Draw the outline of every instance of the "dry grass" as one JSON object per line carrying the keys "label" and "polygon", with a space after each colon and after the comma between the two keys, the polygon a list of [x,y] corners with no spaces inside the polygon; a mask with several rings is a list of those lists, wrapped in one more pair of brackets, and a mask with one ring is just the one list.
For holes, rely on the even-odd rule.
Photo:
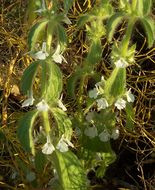
{"label": "dry grass", "polygon": [[[26,55],[27,49],[26,41],[27,35],[27,24],[26,1],[16,0],[9,1],[2,1],[0,7],[1,11],[0,16],[0,74],[1,108],[2,110],[1,119],[0,148],[0,189],[25,189],[30,188],[25,179],[25,174],[21,168],[25,166],[34,170],[34,166],[30,160],[30,156],[24,153],[16,137],[17,120],[22,115],[25,110],[21,109],[21,102],[23,99],[19,85],[24,68],[30,63],[31,59]],[[136,98],[134,109],[136,114],[135,121],[135,131],[132,133],[127,132],[124,127],[120,122],[120,126],[122,134],[122,140],[119,140],[118,158],[118,163],[121,164],[121,159],[124,159],[125,166],[123,175],[127,175],[121,180],[124,181],[129,177],[137,189],[153,190],[155,186],[155,105],[155,46],[150,49],[147,48],[146,39],[141,27],[137,26],[137,28],[134,32],[132,41],[137,43],[137,48],[136,59],[137,65],[128,69],[128,86],[132,88]],[[66,57],[69,63],[68,65],[62,65],[66,79],[72,72],[76,64],[82,64],[82,57],[87,52],[88,48],[85,38],[85,31],[80,30],[76,36],[76,38],[74,35],[76,27],[74,24],[67,29],[69,38],[72,40],[66,53]],[[76,23],[79,14],[90,9],[92,4],[90,0],[86,0],[85,3],[80,3],[84,1],[76,0],[76,1],[69,16],[73,23]],[[98,66],[102,69],[102,73],[110,73],[111,70],[108,63],[103,65],[109,58],[110,47],[105,42],[104,47],[103,62]],[[48,171],[49,173],[48,164],[43,174],[37,173],[39,182],[41,187],[45,185],[50,177]],[[15,170],[19,172],[19,176],[14,180],[12,175]],[[128,162],[129,158],[127,156],[126,152],[130,152],[132,162]],[[128,168],[134,165],[134,169],[133,171]],[[121,189],[121,183],[118,183]],[[135,170],[137,176],[135,177]]]}

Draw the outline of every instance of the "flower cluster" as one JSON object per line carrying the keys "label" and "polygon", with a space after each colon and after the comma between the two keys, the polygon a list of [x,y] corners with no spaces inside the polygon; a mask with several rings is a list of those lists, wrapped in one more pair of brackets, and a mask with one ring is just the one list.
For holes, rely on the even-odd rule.
{"label": "flower cluster", "polygon": [[106,128],[99,134],[98,135],[98,131],[96,127],[94,126],[92,127],[88,127],[84,130],[84,134],[90,138],[92,139],[93,138],[98,136],[99,138],[102,142],[106,142],[110,140],[111,139],[112,139],[116,140],[119,136],[119,130],[116,128],[113,129],[109,132]]}
{"label": "flower cluster", "polygon": [[45,144],[43,145],[42,150],[43,154],[47,154],[48,155],[53,153],[56,149],[60,151],[61,152],[67,152],[68,150],[68,146],[69,146],[73,148],[74,146],[68,139],[64,137],[64,136],[63,134],[57,145],[56,144],[56,148],[52,143],[49,135],[47,135],[47,140]]}
{"label": "flower cluster", "polygon": [[[49,106],[45,100],[43,98],[36,106],[37,110],[40,111],[48,111],[49,110]],[[35,99],[34,100],[33,95],[32,95],[27,98],[29,99],[27,99],[22,103],[22,107],[25,107],[32,106]],[[62,102],[62,95],[59,100],[57,102],[58,107],[59,107],[64,111],[68,110],[67,109]]]}
{"label": "flower cluster", "polygon": [[[99,110],[105,109],[109,107],[109,104],[105,97],[101,97],[101,95],[104,95],[104,91],[103,89],[104,83],[104,79],[102,76],[101,82],[96,83],[95,88],[89,91],[89,97],[92,98],[96,99],[96,102],[98,111],[101,111]],[[129,89],[122,97],[117,99],[114,104],[115,107],[120,110],[125,108],[126,107],[126,103],[129,102],[134,102],[135,98],[133,94],[131,93],[131,89]],[[124,67],[123,65],[127,63],[125,62],[120,62],[120,61],[115,65],[118,67]],[[99,95],[99,99],[98,97]]]}
{"label": "flower cluster", "polygon": [[[49,55],[49,54],[46,50],[46,42],[43,42],[42,45],[42,49],[31,56],[34,58],[40,60],[45,60]],[[67,63],[66,59],[64,58],[61,52],[60,48],[60,44],[58,44],[56,49],[52,56],[52,58],[55,63],[60,63],[61,65],[62,61],[63,61]]]}

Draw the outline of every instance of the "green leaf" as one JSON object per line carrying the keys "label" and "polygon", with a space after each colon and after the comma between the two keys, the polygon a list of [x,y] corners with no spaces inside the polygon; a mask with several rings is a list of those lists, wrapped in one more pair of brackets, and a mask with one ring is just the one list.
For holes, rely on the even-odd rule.
{"label": "green leaf", "polygon": [[69,12],[68,11],[71,7],[73,3],[73,0],[64,0],[64,5],[65,13]]}
{"label": "green leaf", "polygon": [[134,121],[135,115],[133,107],[131,103],[127,103],[126,106],[126,129],[130,131],[132,131],[134,128]]}
{"label": "green leaf", "polygon": [[76,96],[75,95],[75,91],[76,85],[78,81],[79,80],[80,80],[82,76],[86,74],[86,72],[85,68],[77,68],[75,72],[76,73],[73,73],[71,77],[68,79],[67,84],[67,92],[70,97],[75,98]]}
{"label": "green leaf", "polygon": [[35,167],[38,173],[42,174],[44,171],[45,166],[47,162],[45,155],[40,151],[38,151],[35,156]]}
{"label": "green leaf", "polygon": [[79,28],[83,26],[84,24],[92,19],[92,15],[88,14],[85,14],[81,16],[80,17],[77,23],[77,27],[79,27]]}
{"label": "green leaf", "polygon": [[59,24],[58,26],[57,24],[57,33],[59,40],[59,42],[63,44],[63,45],[67,44],[67,37],[64,27]]}
{"label": "green leaf", "polygon": [[102,153],[101,156],[102,159],[101,164],[100,163],[96,171],[96,175],[99,179],[100,178],[104,177],[107,167],[111,164],[116,160],[116,154],[112,151],[107,153]]}
{"label": "green leaf", "polygon": [[63,190],[86,190],[88,189],[87,180],[86,176],[80,162],[76,156],[71,152],[69,151],[64,153],[58,152],[60,151],[56,151],[51,155],[52,161],[56,169],[57,173],[59,177],[60,183],[61,185]]}
{"label": "green leaf", "polygon": [[148,45],[149,48],[153,45],[155,37],[155,24],[154,20],[148,17],[145,17],[141,19],[141,21],[144,27],[146,35],[147,35]]}
{"label": "green leaf", "polygon": [[93,41],[93,43],[92,43],[86,60],[87,61],[89,65],[94,65],[101,60],[102,52],[102,48],[100,40],[101,39]]}
{"label": "green leaf", "polygon": [[152,4],[152,0],[143,0],[143,14],[144,16],[149,14],[151,12]]}
{"label": "green leaf", "polygon": [[59,67],[54,63],[49,60],[46,61],[47,73],[48,77],[49,75],[48,82],[45,84],[47,85],[46,88],[45,93],[44,91],[45,100],[49,103],[59,99],[62,89],[62,73]]}
{"label": "green leaf", "polygon": [[123,18],[124,14],[125,13],[119,12],[116,13],[110,17],[107,23],[107,34],[109,42],[111,41],[116,28]]}
{"label": "green leaf", "polygon": [[46,29],[45,28],[48,22],[48,20],[44,19],[43,20],[37,23],[33,26],[32,27],[28,35],[28,42],[29,48],[30,50],[34,50],[35,48],[35,46],[40,35],[41,33],[42,35],[42,31]]}
{"label": "green leaf", "polygon": [[87,136],[83,135],[81,142],[81,144],[84,148],[93,152],[111,152],[112,150],[111,146],[110,141],[106,142],[103,142],[97,137],[92,138],[92,139]]}
{"label": "green leaf", "polygon": [[66,113],[62,110],[58,108],[52,108],[52,112],[55,119],[57,123],[58,130],[61,135],[64,134],[65,134],[65,137],[69,140],[71,139],[72,133],[72,124]]}
{"label": "green leaf", "polygon": [[111,101],[116,99],[120,96],[124,94],[124,92],[126,84],[126,68],[118,68],[116,67],[113,71],[108,79],[105,83],[105,95],[108,100]]}
{"label": "green leaf", "polygon": [[32,130],[35,119],[38,113],[37,109],[32,111],[28,112],[19,120],[18,124],[17,135],[20,141],[20,142],[25,150],[28,152],[32,152],[32,154],[35,154],[34,144],[33,139]]}
{"label": "green leaf", "polygon": [[25,69],[24,73],[21,80],[21,89],[24,94],[26,94],[30,91],[31,91],[33,84],[34,78],[37,72],[38,67],[40,63],[40,61],[36,61],[32,63],[26,68],[26,71]]}

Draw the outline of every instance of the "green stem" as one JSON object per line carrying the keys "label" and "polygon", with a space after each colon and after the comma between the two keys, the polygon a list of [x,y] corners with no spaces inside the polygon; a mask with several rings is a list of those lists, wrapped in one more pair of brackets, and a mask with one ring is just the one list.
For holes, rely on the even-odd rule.
{"label": "green stem", "polygon": [[52,27],[53,29],[52,24],[53,23],[49,23],[48,27],[47,28],[47,42],[46,40],[47,46],[47,51],[50,55],[51,46],[52,42]]}
{"label": "green stem", "polygon": [[45,111],[41,114],[43,114],[43,118],[45,127],[46,134],[49,134],[50,130],[51,130],[49,120],[48,112],[46,111]]}

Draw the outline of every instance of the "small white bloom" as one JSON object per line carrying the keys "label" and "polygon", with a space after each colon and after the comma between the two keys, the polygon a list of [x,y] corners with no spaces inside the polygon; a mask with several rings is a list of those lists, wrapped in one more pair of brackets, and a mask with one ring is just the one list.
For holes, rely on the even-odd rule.
{"label": "small white bloom", "polygon": [[120,59],[119,60],[115,62],[116,67],[119,68],[124,68],[128,66],[129,64],[122,58]]}
{"label": "small white bloom", "polygon": [[92,138],[96,137],[98,134],[97,128],[94,126],[92,127],[88,127],[84,130],[84,134],[89,137]]}
{"label": "small white bloom", "polygon": [[55,52],[52,57],[53,59],[56,63],[60,63],[61,65],[62,61],[63,61],[67,63],[67,62],[60,52],[60,46],[59,43]]}
{"label": "small white bloom", "polygon": [[48,134],[47,137],[47,141],[42,148],[42,152],[43,154],[47,154],[48,155],[53,153],[54,150],[55,152],[55,147],[53,145],[50,140],[50,136]]}
{"label": "small white bloom", "polygon": [[97,100],[96,100],[98,108],[98,110],[104,109],[108,107],[109,105],[106,99],[105,98],[101,98]]}
{"label": "small white bloom", "polygon": [[126,93],[127,101],[130,102],[134,102],[135,98],[133,94],[131,93],[131,89],[129,89]]}
{"label": "small white bloom", "polygon": [[96,83],[96,85],[95,86],[99,87],[103,85],[105,81],[104,76],[102,76],[101,79],[101,81]]}
{"label": "small white bloom", "polygon": [[49,107],[47,103],[46,104],[45,100],[43,100],[36,105],[37,109],[37,110],[42,111],[48,111]]}
{"label": "small white bloom", "polygon": [[62,102],[62,99],[63,95],[61,95],[60,99],[58,101],[58,105],[63,111],[67,111],[67,109]]}
{"label": "small white bloom", "polygon": [[92,111],[90,112],[88,112],[85,118],[86,118],[87,121],[90,122],[92,121],[94,116],[94,112]]}
{"label": "small white bloom", "polygon": [[63,136],[65,135],[62,135],[62,136],[58,143],[56,147],[60,152],[67,152],[68,150],[68,146],[74,147],[74,146],[68,139]]}
{"label": "small white bloom", "polygon": [[115,129],[112,129],[111,138],[115,140],[118,139],[120,133],[118,129],[117,128],[113,128]]}
{"label": "small white bloom", "polygon": [[103,142],[106,142],[110,140],[110,135],[108,131],[106,130],[108,129],[104,129],[103,132],[102,131],[99,135],[99,139]]}
{"label": "small white bloom", "polygon": [[88,95],[89,95],[90,98],[92,98],[96,99],[98,95],[98,91],[97,88],[93,88],[95,89],[90,90]]}
{"label": "small white bloom", "polygon": [[41,60],[45,60],[49,55],[46,51],[46,42],[43,42],[42,46],[42,50],[37,52],[37,53],[34,54],[34,58]]}
{"label": "small white bloom", "polygon": [[116,109],[119,109],[120,110],[125,108],[126,106],[126,101],[121,98],[119,98],[115,103],[114,105],[118,108]]}
{"label": "small white bloom", "polygon": [[22,103],[22,107],[27,107],[33,105],[33,103],[35,99],[34,100],[33,96],[32,96],[27,99]]}

